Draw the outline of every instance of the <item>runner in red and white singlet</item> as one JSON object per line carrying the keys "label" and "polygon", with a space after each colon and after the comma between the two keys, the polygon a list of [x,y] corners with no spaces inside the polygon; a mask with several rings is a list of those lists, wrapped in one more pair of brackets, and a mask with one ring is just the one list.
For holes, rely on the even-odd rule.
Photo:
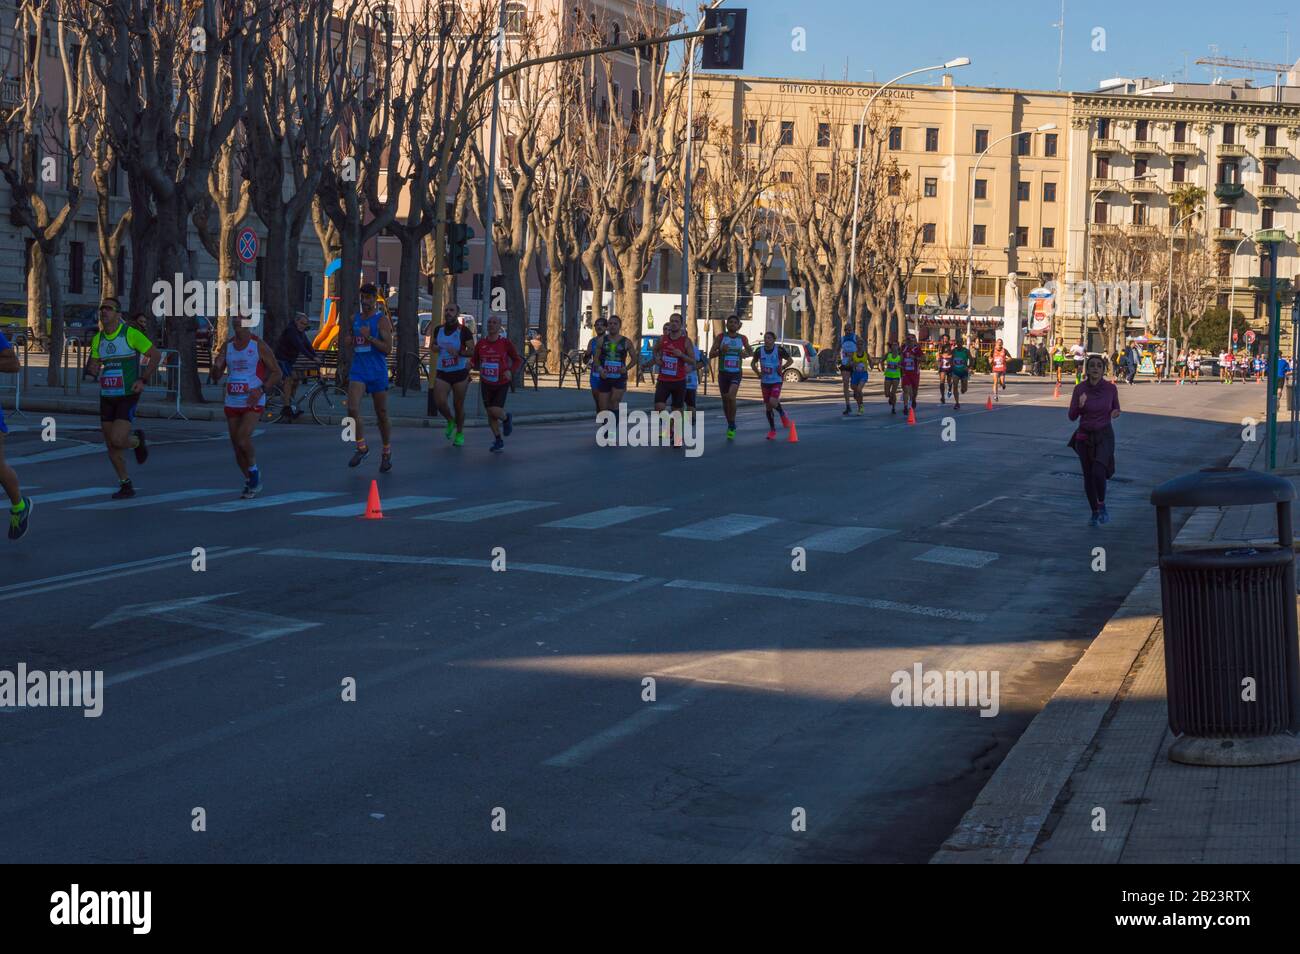
{"label": "runner in red and white singlet", "polygon": [[914,334],[909,333],[900,352],[901,383],[902,387],[904,408],[905,413],[910,408],[915,409],[919,387],[922,351]]}
{"label": "runner in red and white singlet", "polygon": [[1002,339],[997,339],[990,358],[991,367],[993,375],[994,400],[999,400],[1000,390],[1005,390],[1006,386],[1005,376],[1009,359],[1009,354],[1005,348]]}
{"label": "runner in red and white singlet", "polygon": [[[659,367],[654,399],[656,413],[666,409],[670,400],[674,412],[684,411],[687,373],[697,365],[696,348],[682,329],[680,314],[674,313],[670,317],[666,331],[655,345],[653,352],[655,362]],[[671,446],[671,440],[664,442],[664,446]]]}
{"label": "runner in red and white singlet", "polygon": [[246,327],[243,318],[231,318],[232,336],[213,361],[212,381],[219,381],[226,371],[231,372],[225,391],[224,407],[228,430],[237,463],[245,477],[245,485],[241,497],[249,500],[263,489],[252,440],[252,433],[264,410],[266,389],[275,386],[282,377],[282,372],[271,348]]}

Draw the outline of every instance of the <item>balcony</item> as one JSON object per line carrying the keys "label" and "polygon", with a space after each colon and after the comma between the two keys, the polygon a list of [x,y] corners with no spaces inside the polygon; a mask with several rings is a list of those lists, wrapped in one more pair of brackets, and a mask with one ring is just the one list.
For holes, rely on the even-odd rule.
{"label": "balcony", "polygon": [[1258,148],[1258,158],[1266,160],[1283,160],[1291,158],[1291,152],[1287,147],[1279,146],[1269,146],[1265,145]]}
{"label": "balcony", "polygon": [[1289,198],[1289,191],[1283,186],[1275,184],[1269,185],[1261,185],[1257,187],[1257,194],[1260,199],[1275,200]]}
{"label": "balcony", "polygon": [[1158,237],[1162,235],[1164,230],[1161,226],[1147,223],[1135,223],[1126,226],[1126,230],[1129,235],[1137,237]]}
{"label": "balcony", "polygon": [[1216,198],[1226,201],[1231,202],[1241,198],[1244,194],[1244,185],[1240,183],[1229,183],[1225,182],[1216,184],[1214,191]]}
{"label": "balcony", "polygon": [[1284,230],[1278,229],[1260,230],[1254,234],[1253,239],[1258,244],[1280,244],[1288,241],[1288,235]]}
{"label": "balcony", "polygon": [[1216,153],[1219,157],[1224,158],[1245,157],[1247,153],[1245,145],[1239,144],[1219,144],[1216,148]]}
{"label": "balcony", "polygon": [[1120,188],[1122,184],[1121,180],[1113,178],[1097,178],[1095,177],[1090,180],[1090,190],[1095,192],[1116,190]]}
{"label": "balcony", "polygon": [[1129,193],[1136,194],[1150,194],[1162,192],[1160,185],[1152,178],[1146,179],[1135,179],[1126,183],[1126,188]]}
{"label": "balcony", "polygon": [[1242,229],[1233,227],[1220,227],[1213,230],[1213,238],[1215,241],[1230,242],[1239,242],[1246,237]]}
{"label": "balcony", "polygon": [[1114,223],[1091,223],[1091,233],[1096,236],[1105,236],[1121,234],[1123,228],[1119,225]]}
{"label": "balcony", "polygon": [[1196,186],[1194,182],[1188,180],[1176,181],[1171,180],[1166,186],[1166,192],[1172,195],[1180,189]]}
{"label": "balcony", "polygon": [[1138,155],[1154,154],[1159,153],[1160,149],[1159,144],[1153,141],[1145,140],[1137,140],[1132,143],[1129,150],[1131,154]]}
{"label": "balcony", "polygon": [[1199,146],[1193,142],[1170,142],[1165,145],[1165,153],[1171,156],[1197,156],[1200,152]]}
{"label": "balcony", "polygon": [[1091,148],[1092,152],[1124,152],[1123,148],[1120,142],[1114,139],[1096,139],[1092,141]]}

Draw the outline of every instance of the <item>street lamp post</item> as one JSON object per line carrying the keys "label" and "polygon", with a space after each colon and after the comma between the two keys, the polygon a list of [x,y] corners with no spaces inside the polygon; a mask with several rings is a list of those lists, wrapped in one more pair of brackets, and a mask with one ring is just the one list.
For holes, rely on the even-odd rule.
{"label": "street lamp post", "polygon": [[850,251],[850,266],[848,280],[848,316],[851,323],[854,319],[854,300],[856,269],[856,244],[859,219],[859,203],[862,155],[865,138],[865,121],[870,108],[876,97],[888,87],[910,76],[942,69],[950,69],[971,65],[969,57],[958,57],[941,64],[913,70],[897,76],[883,84],[874,91],[865,103],[856,129],[857,145],[855,161],[853,205]]}
{"label": "street lamp post", "polygon": [[[967,346],[970,341],[973,312],[973,288],[975,241],[974,228],[975,200],[974,185],[980,164],[993,148],[1006,140],[1025,135],[1031,135],[1035,132],[1047,132],[1057,129],[1055,123],[1047,123],[1030,130],[1018,130],[1000,137],[991,143],[977,158],[971,174],[969,215],[968,222],[970,241],[970,251],[968,259],[967,330]],[[1010,247],[1015,248],[1014,231],[1011,235]]]}
{"label": "street lamp post", "polygon": [[1166,354],[1167,368],[1173,365],[1174,357],[1170,352],[1170,345],[1173,313],[1172,311],[1174,240],[1178,229],[1187,220],[1200,214],[1200,209],[1190,212],[1179,219],[1176,224],[1171,225],[1169,255],[1169,264],[1167,294],[1166,327]]}
{"label": "street lamp post", "polygon": [[1230,291],[1227,311],[1228,315],[1227,348],[1231,351],[1232,347],[1233,309],[1232,302],[1237,286],[1237,258],[1241,247],[1248,241],[1254,240],[1256,233],[1251,233],[1242,239],[1234,249],[1233,256],[1232,287]]}

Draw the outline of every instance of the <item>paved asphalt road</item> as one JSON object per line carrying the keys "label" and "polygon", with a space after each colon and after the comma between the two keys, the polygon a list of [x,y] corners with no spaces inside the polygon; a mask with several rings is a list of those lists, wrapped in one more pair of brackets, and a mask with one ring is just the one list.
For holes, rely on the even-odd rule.
{"label": "paved asphalt road", "polygon": [[[379,478],[388,518],[367,522],[340,508],[362,504],[379,456],[350,471],[338,432],[308,425],[270,426],[258,442],[267,490],[252,505],[235,500],[241,482],[219,424],[149,423],[155,447],[128,506],[106,500],[113,478],[88,418],[64,418],[53,452],[22,418],[6,449],[38,502],[30,535],[18,545],[0,544],[0,668],[104,670],[103,716],[55,708],[0,710],[0,840],[10,861],[925,861],[1087,644],[1154,558],[1151,486],[1184,471],[1229,460],[1245,416],[1263,405],[1262,385],[1123,388],[1112,524],[1090,530],[1064,408],[1045,383],[1015,380],[991,413],[979,381],[946,443],[929,379],[917,427],[876,406],[846,421],[837,402],[795,405],[800,443],[764,442],[760,409],[743,411],[738,441],[721,442],[720,415],[710,414],[699,459],[666,449],[597,448],[585,423],[518,428],[504,456],[488,455],[483,429],[455,450],[436,431],[399,430],[392,473]],[[891,706],[891,673],[923,668],[998,672],[1000,711]],[[1090,571],[1096,545],[1106,547],[1107,572]],[[192,548],[206,548],[206,572],[191,570]],[[792,570],[793,547],[806,548],[807,571]],[[192,812],[205,809],[206,832],[192,832]],[[346,678],[356,679],[356,701],[341,700]],[[655,679],[656,702],[642,701],[646,677]],[[495,547],[504,549],[505,572],[491,570]],[[806,811],[806,831],[791,830],[796,809]],[[504,809],[505,831],[492,830],[494,809]]]}

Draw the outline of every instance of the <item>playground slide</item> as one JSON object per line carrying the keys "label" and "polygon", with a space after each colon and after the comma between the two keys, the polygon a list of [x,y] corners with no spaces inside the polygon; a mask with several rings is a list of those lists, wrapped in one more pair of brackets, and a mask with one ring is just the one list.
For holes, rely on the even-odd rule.
{"label": "playground slide", "polygon": [[337,319],[337,299],[327,298],[323,306],[321,327],[312,344],[313,349],[317,351],[329,350],[336,346],[339,331]]}

